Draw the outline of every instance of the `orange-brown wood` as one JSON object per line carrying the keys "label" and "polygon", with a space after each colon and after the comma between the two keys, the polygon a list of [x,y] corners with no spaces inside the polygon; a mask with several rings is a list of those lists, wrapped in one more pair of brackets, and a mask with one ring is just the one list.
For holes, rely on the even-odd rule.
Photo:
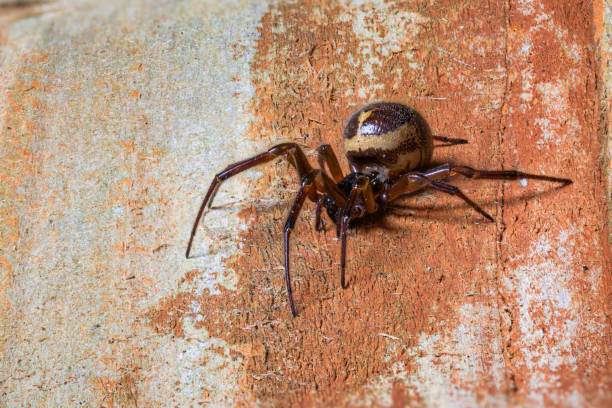
{"label": "orange-brown wood", "polygon": [[[295,270],[296,302],[303,307],[298,319],[287,319],[282,275],[276,266],[282,257],[282,221],[294,193],[281,188],[297,181],[281,165],[267,171],[267,177],[251,186],[263,194],[277,190],[283,204],[269,209],[247,208],[242,215],[250,227],[243,236],[243,254],[231,260],[240,278],[237,291],[217,296],[195,296],[189,299],[205,304],[208,312],[200,325],[235,346],[249,344],[254,352],[245,354],[246,375],[240,387],[267,404],[300,406],[352,406],[352,401],[376,401],[378,395],[388,397],[393,406],[506,403],[519,406],[609,404],[609,326],[610,262],[601,141],[597,138],[599,119],[593,2],[539,1],[395,2],[384,8],[352,7],[338,1],[277,4],[264,16],[251,73],[256,90],[252,104],[254,139],[265,143],[261,130],[277,132],[314,147],[326,142],[339,152],[344,119],[365,102],[390,99],[416,107],[437,135],[467,139],[470,144],[439,149],[432,162],[448,161],[488,169],[512,169],[570,177],[576,183],[559,191],[544,182],[457,181],[457,185],[496,219],[489,225],[451,197],[435,194],[406,202],[381,224],[354,232],[349,249],[350,287],[341,291],[335,278],[337,246],[334,230],[319,235],[312,227],[313,218],[295,226]],[[181,297],[167,308],[180,310]]]}

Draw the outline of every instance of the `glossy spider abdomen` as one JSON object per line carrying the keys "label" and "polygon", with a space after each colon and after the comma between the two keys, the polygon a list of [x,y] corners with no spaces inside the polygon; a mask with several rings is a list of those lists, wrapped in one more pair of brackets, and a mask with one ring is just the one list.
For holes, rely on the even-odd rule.
{"label": "glossy spider abdomen", "polygon": [[345,153],[351,167],[352,171],[367,174],[378,174],[381,179],[388,179],[404,171],[427,167],[430,163],[433,151],[433,141],[430,130],[426,123],[416,111],[402,104],[385,102],[367,105],[354,113],[349,119],[345,128],[343,137]]}

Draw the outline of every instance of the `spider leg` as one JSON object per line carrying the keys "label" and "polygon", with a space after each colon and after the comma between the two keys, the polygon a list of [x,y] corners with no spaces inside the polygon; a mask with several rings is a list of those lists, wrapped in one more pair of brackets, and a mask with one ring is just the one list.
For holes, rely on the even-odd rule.
{"label": "spider leg", "polygon": [[296,317],[295,307],[292,294],[292,290],[290,276],[290,236],[305,200],[311,193],[312,189],[315,187],[313,173],[312,171],[311,173],[303,178],[302,182],[286,221],[284,228],[284,250],[285,272],[285,277],[291,311],[293,317]]}
{"label": "spider leg", "polygon": [[323,144],[317,148],[317,159],[320,169],[323,170],[326,163],[330,174],[336,183],[341,181],[344,177],[337,158],[333,150],[329,144]]}
{"label": "spider leg", "polygon": [[[514,170],[478,170],[465,166],[450,166],[449,171],[450,175],[456,174],[460,174],[468,178],[475,179],[497,179],[506,180],[531,179],[554,182],[558,182],[564,185],[568,185],[572,183],[571,179],[560,178],[544,175],[540,175],[522,172]],[[493,223],[493,218],[480,207],[466,196],[456,187],[450,184],[445,183],[441,181],[432,181],[431,186],[436,189],[457,196],[466,202],[482,215]]]}
{"label": "spider leg", "polygon": [[[344,177],[337,158],[333,150],[329,144],[322,144],[316,149],[319,168],[324,172],[326,166],[334,181],[336,183],[340,182]],[[315,214],[315,230],[319,232],[324,229],[321,223],[321,213],[325,200],[329,196],[323,195],[318,198]]]}
{"label": "spider leg", "polygon": [[508,180],[531,179],[554,182],[558,182],[568,186],[573,181],[569,179],[522,172],[514,170],[482,170],[476,169],[466,166],[453,165],[448,162],[439,166],[422,171],[421,173],[429,179],[442,179],[459,174],[472,179],[495,179]]}
{"label": "spider leg", "polygon": [[275,146],[265,152],[248,159],[232,164],[220,173],[216,174],[205,196],[198,213],[192,229],[186,253],[186,258],[189,258],[192,243],[200,220],[207,204],[210,207],[216,191],[222,182],[228,178],[255,166],[272,160],[284,154],[288,154],[292,165],[297,169],[300,180],[313,170],[301,148],[295,143],[284,143]]}
{"label": "spider leg", "polygon": [[380,198],[385,202],[391,202],[398,198],[399,196],[415,192],[424,188],[433,181],[428,174],[424,173],[410,172],[403,175],[393,183],[389,185],[387,185]]}
{"label": "spider leg", "polygon": [[455,166],[447,163],[434,168],[428,169],[421,173],[415,172],[407,173],[403,175],[386,189],[381,196],[382,200],[388,202],[392,201],[401,195],[414,192],[428,186],[452,195],[456,195],[467,203],[478,212],[492,222],[493,218],[456,187],[438,180],[459,174],[472,179],[497,179],[506,180],[531,179],[563,183],[564,186],[572,183],[571,179],[560,178],[544,175],[526,173],[514,170],[479,170],[464,166]]}
{"label": "spider leg", "polygon": [[445,143],[445,144],[434,145],[434,147],[445,147],[462,144],[467,144],[468,142],[467,140],[463,139],[455,138],[451,138],[440,136],[432,136],[433,139]]}
{"label": "spider leg", "polygon": [[570,179],[553,177],[551,176],[526,173],[514,170],[479,170],[464,166],[450,166],[450,175],[455,174],[460,174],[466,177],[474,179],[498,179],[507,180],[530,179],[562,183],[567,186],[573,182]]}
{"label": "spider leg", "polygon": [[477,204],[465,195],[460,189],[455,186],[439,181],[431,181],[430,186],[440,191],[445,192],[451,195],[455,195],[463,200],[479,213],[489,220],[490,222],[494,222],[494,219]]}
{"label": "spider leg", "polygon": [[[377,211],[377,206],[369,179],[365,176],[361,176],[356,179],[352,185],[351,191],[344,207],[340,218],[340,222],[337,227],[337,234],[340,238],[341,242],[341,257],[340,261],[341,271],[341,285],[345,290],[348,286],[345,282],[346,248],[347,234],[347,228],[351,219],[361,217],[366,213],[373,213]],[[365,208],[361,208],[361,213],[355,215],[352,211],[356,209],[357,199],[360,195],[363,199],[365,204]]]}
{"label": "spider leg", "polygon": [[295,318],[296,315],[292,292],[290,276],[290,236],[303,205],[306,198],[315,195],[319,191],[326,193],[320,197],[319,201],[324,197],[329,197],[339,205],[345,206],[346,200],[345,196],[339,188],[322,170],[317,169],[312,171],[302,179],[301,185],[288,216],[284,229],[284,247],[285,275],[287,290],[292,314]]}
{"label": "spider leg", "polygon": [[440,166],[425,173],[411,172],[404,175],[395,183],[390,186],[382,195],[382,199],[386,201],[392,201],[401,195],[420,190],[426,187],[430,187],[451,195],[455,195],[463,200],[478,212],[490,221],[494,221],[493,218],[455,186],[432,179],[444,177],[446,167]]}

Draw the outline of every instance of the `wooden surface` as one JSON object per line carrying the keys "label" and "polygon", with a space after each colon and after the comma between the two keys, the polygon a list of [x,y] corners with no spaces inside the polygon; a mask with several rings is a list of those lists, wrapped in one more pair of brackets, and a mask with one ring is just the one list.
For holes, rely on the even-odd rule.
{"label": "wooden surface", "polygon": [[[0,3],[0,158],[0,287],[1,321],[0,406],[385,406],[609,406],[612,402],[610,307],[611,291],[609,140],[610,48],[609,6],[600,1],[301,1],[297,3],[248,0],[163,3],[154,1],[91,1]],[[299,182],[287,162],[277,161],[225,182],[194,241],[194,259],[184,260],[184,250],[200,201],[216,171],[282,141],[297,141],[311,150],[327,142],[341,155],[341,133],[352,110],[377,99],[403,102],[419,110],[436,135],[469,139],[468,145],[437,149],[434,159],[490,169],[516,169],[574,179],[574,185],[561,189],[547,183],[451,180],[496,218],[491,225],[457,199],[430,192],[406,198],[378,224],[350,231],[348,255],[349,289],[340,289],[338,242],[328,219],[326,233],[314,232],[314,204],[307,204],[292,237],[295,302],[299,316],[291,319],[282,270],[282,228]]]}

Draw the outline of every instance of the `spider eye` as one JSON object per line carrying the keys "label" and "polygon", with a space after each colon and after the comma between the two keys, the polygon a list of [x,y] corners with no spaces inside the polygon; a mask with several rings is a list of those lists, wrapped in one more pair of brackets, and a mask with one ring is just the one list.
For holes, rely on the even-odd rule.
{"label": "spider eye", "polygon": [[360,204],[356,204],[353,208],[351,212],[351,217],[354,218],[362,218],[364,215],[365,217],[366,212],[365,208],[361,205]]}

